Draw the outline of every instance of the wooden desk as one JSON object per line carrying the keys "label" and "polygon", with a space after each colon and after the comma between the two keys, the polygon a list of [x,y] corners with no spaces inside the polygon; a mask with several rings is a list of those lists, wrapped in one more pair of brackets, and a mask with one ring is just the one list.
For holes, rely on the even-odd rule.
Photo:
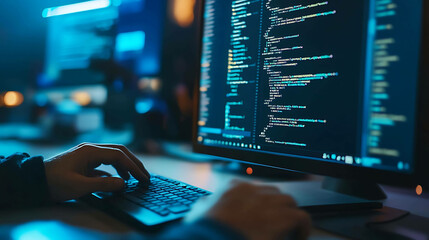
{"label": "wooden desk", "polygon": [[[104,213],[79,202],[73,201],[49,207],[29,210],[13,210],[0,212],[0,239],[5,239],[5,236],[33,233],[35,229],[42,231],[44,228],[48,237],[51,235],[55,237],[61,236],[61,239],[68,239],[67,235],[72,239],[137,239],[141,238],[137,231],[119,220],[112,217]],[[226,185],[233,179],[241,179],[246,181],[267,182],[262,179],[253,178],[244,176],[239,176],[229,173],[214,171],[213,166],[209,163],[199,163],[189,162],[170,157],[162,156],[139,156],[142,160],[146,167],[150,172],[170,177],[214,192]],[[402,208],[429,218],[429,208],[420,208],[427,203],[427,200],[418,198],[389,189],[388,193],[390,196],[385,205]],[[28,152],[32,155],[41,154],[48,158],[67,149],[70,146],[56,147],[40,147],[19,143],[20,151],[24,151]],[[335,236],[321,230],[313,229],[313,231],[311,239],[344,239],[338,236]],[[14,144],[14,142],[8,141],[0,141],[0,146]],[[102,166],[102,170],[113,171],[111,167]]]}

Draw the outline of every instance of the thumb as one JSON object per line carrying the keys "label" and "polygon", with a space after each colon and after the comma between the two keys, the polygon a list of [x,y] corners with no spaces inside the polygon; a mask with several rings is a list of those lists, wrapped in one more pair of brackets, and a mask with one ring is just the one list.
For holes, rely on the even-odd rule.
{"label": "thumb", "polygon": [[113,192],[121,190],[125,187],[125,183],[123,179],[115,177],[97,177],[93,178],[87,177],[85,182],[84,183],[86,188],[88,192],[99,192],[97,191],[106,192]]}

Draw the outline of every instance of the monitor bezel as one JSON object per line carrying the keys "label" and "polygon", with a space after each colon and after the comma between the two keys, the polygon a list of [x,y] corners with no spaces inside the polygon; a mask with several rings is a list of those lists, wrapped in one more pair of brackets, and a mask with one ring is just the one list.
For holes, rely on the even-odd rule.
{"label": "monitor bezel", "polygon": [[[398,186],[415,187],[416,185],[429,186],[429,160],[425,161],[426,156],[429,157],[429,69],[423,66],[429,66],[429,46],[424,43],[429,42],[429,14],[424,13],[429,10],[429,3],[423,1],[422,11],[421,42],[421,52],[419,66],[418,93],[417,98],[417,108],[415,129],[414,170],[412,173],[404,173],[345,164],[279,155],[269,153],[211,146],[204,145],[198,142],[198,120],[200,112],[200,96],[199,92],[200,84],[200,71],[198,75],[194,95],[193,147],[194,152],[225,158],[225,160],[258,165],[275,168],[312,174],[321,175],[344,179],[352,179]],[[202,43],[204,24],[204,0],[201,3],[202,16],[200,19],[200,28],[199,59],[201,59],[202,53]]]}

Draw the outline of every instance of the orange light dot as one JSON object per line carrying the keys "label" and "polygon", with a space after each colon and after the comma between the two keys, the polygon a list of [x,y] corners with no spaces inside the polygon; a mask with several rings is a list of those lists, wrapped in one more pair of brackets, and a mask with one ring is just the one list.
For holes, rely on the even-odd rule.
{"label": "orange light dot", "polygon": [[77,91],[72,94],[72,99],[77,103],[82,106],[86,106],[90,104],[92,100],[91,97],[91,96],[88,92],[82,91]]}
{"label": "orange light dot", "polygon": [[172,14],[175,21],[179,26],[184,27],[189,27],[194,21],[195,16],[194,15],[194,9],[196,2],[196,0],[174,0],[173,3],[172,10]]}
{"label": "orange light dot", "polygon": [[420,196],[421,194],[422,196],[423,190],[423,189],[421,185],[418,185],[416,188],[416,194]]}
{"label": "orange light dot", "polygon": [[22,104],[24,100],[24,98],[22,94],[18,92],[12,91],[10,91],[5,94],[3,98],[4,105],[8,107],[16,107]]}
{"label": "orange light dot", "polygon": [[161,83],[160,79],[156,78],[152,78],[154,79],[151,79],[151,89],[154,91],[159,91],[161,88]]}
{"label": "orange light dot", "polygon": [[250,167],[249,166],[246,170],[246,172],[248,175],[252,175],[253,173],[253,169]]}

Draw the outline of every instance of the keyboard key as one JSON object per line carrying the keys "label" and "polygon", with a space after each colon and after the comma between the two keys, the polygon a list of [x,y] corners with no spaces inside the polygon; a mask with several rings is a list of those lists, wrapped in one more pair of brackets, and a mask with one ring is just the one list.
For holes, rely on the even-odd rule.
{"label": "keyboard key", "polygon": [[142,199],[136,197],[132,195],[125,195],[125,199],[129,200],[130,201],[138,204],[142,203]]}
{"label": "keyboard key", "polygon": [[168,210],[172,212],[173,213],[177,213],[175,214],[186,212],[190,210],[190,207],[186,205],[181,205],[177,206],[173,206],[168,208]]}
{"label": "keyboard key", "polygon": [[162,216],[166,216],[170,214],[171,213],[167,210],[155,210],[152,212],[154,212]]}
{"label": "keyboard key", "polygon": [[165,208],[158,206],[149,206],[151,207],[146,207],[149,209],[153,211],[158,211],[165,210]]}

